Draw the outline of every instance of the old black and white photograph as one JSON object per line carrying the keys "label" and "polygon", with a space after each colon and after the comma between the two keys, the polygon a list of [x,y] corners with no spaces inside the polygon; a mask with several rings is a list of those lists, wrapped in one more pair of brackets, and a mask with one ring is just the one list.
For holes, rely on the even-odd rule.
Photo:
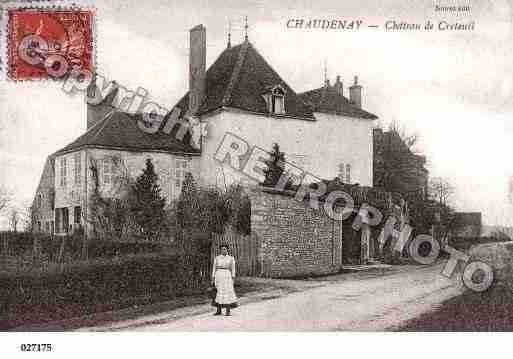
{"label": "old black and white photograph", "polygon": [[[151,336],[152,343],[188,342],[183,332],[196,336],[207,356],[225,350],[238,357],[252,355],[267,345],[255,345],[257,331],[291,347],[302,345],[321,332],[351,343],[353,337],[362,344],[350,355],[381,356],[379,348],[398,347],[414,333],[416,351],[427,333],[449,340],[444,333],[513,332],[513,0],[272,1],[78,0],[20,1],[0,1],[0,343],[6,357],[26,357],[28,352],[47,352],[51,355],[116,355],[133,356],[148,331],[165,337]],[[115,343],[124,343],[125,349],[97,342],[122,332]],[[64,338],[92,345],[79,349]],[[289,332],[301,335],[280,341],[279,336]],[[170,354],[170,348],[153,348],[160,355]],[[232,333],[222,337],[207,337],[212,332]]]}

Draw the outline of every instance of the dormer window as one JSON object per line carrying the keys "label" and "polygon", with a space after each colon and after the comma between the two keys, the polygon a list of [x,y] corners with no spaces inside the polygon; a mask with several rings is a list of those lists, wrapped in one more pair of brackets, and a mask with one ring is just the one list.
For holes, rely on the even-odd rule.
{"label": "dormer window", "polygon": [[271,87],[264,95],[264,98],[268,106],[268,112],[272,114],[285,114],[285,90],[279,85]]}

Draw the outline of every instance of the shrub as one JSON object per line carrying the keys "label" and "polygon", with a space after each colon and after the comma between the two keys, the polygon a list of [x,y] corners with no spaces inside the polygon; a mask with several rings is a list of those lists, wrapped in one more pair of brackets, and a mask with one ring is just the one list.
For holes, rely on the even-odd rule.
{"label": "shrub", "polygon": [[209,236],[213,233],[223,234],[227,224],[231,224],[239,233],[250,234],[250,214],[251,208],[249,198],[244,194],[243,187],[239,185],[231,185],[226,191],[222,191],[217,188],[198,188],[195,183],[191,175],[187,175],[183,187],[182,192],[175,208],[176,222],[178,231],[189,231],[193,229]]}
{"label": "shrub", "polygon": [[0,276],[0,329],[5,329],[20,325],[79,316],[96,312],[118,309],[135,304],[142,304],[169,299],[206,288],[207,282],[198,277],[196,273],[181,264],[186,259],[172,254],[159,253],[134,257],[80,264],[68,267],[58,273],[35,274],[16,276]]}
{"label": "shrub", "polygon": [[[56,262],[60,259],[67,261],[75,261],[81,259],[83,241],[83,237],[79,235],[61,236],[52,236],[47,234],[29,233],[0,232],[0,254],[23,258],[33,256],[35,246],[37,247],[40,258],[52,262]],[[160,242],[124,242],[111,240],[91,239],[86,242],[90,259],[101,258],[111,258],[117,256],[122,256],[145,253],[154,253],[169,252],[173,250],[173,246],[169,244]],[[61,253],[63,258],[58,258]]]}

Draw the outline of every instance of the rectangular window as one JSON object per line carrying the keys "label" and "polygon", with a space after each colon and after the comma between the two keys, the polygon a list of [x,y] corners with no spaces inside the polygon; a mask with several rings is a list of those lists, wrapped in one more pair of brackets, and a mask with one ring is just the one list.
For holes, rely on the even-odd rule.
{"label": "rectangular window", "polygon": [[103,184],[110,184],[111,182],[112,173],[111,168],[112,170],[111,159],[109,158],[105,158],[107,159],[103,159],[102,164],[102,172]]}
{"label": "rectangular window", "polygon": [[346,183],[351,183],[351,166],[350,164],[346,164]]}
{"label": "rectangular window", "polygon": [[66,185],[67,167],[66,159],[64,156],[60,161],[60,185],[63,187],[67,186]]}
{"label": "rectangular window", "polygon": [[76,153],[74,156],[74,181],[76,185],[79,185],[81,182],[81,155],[80,153]]}
{"label": "rectangular window", "polygon": [[80,224],[81,222],[81,208],[80,206],[76,206],[75,208],[74,206],[74,223],[76,224]]}
{"label": "rectangular window", "polygon": [[284,114],[285,112],[284,98],[279,96],[275,96],[274,99],[274,113],[279,114]]}
{"label": "rectangular window", "polygon": [[185,179],[186,173],[189,173],[188,169],[189,163],[188,165],[188,160],[184,159],[176,159],[175,162],[175,188],[179,191],[180,191],[182,186]]}

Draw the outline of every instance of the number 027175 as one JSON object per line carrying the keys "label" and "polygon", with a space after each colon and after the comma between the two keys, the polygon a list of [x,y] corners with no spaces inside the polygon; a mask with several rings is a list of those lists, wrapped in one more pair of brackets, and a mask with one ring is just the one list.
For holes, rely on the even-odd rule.
{"label": "number 027175", "polygon": [[21,351],[26,352],[48,352],[52,351],[52,345],[50,344],[21,344],[20,347]]}

